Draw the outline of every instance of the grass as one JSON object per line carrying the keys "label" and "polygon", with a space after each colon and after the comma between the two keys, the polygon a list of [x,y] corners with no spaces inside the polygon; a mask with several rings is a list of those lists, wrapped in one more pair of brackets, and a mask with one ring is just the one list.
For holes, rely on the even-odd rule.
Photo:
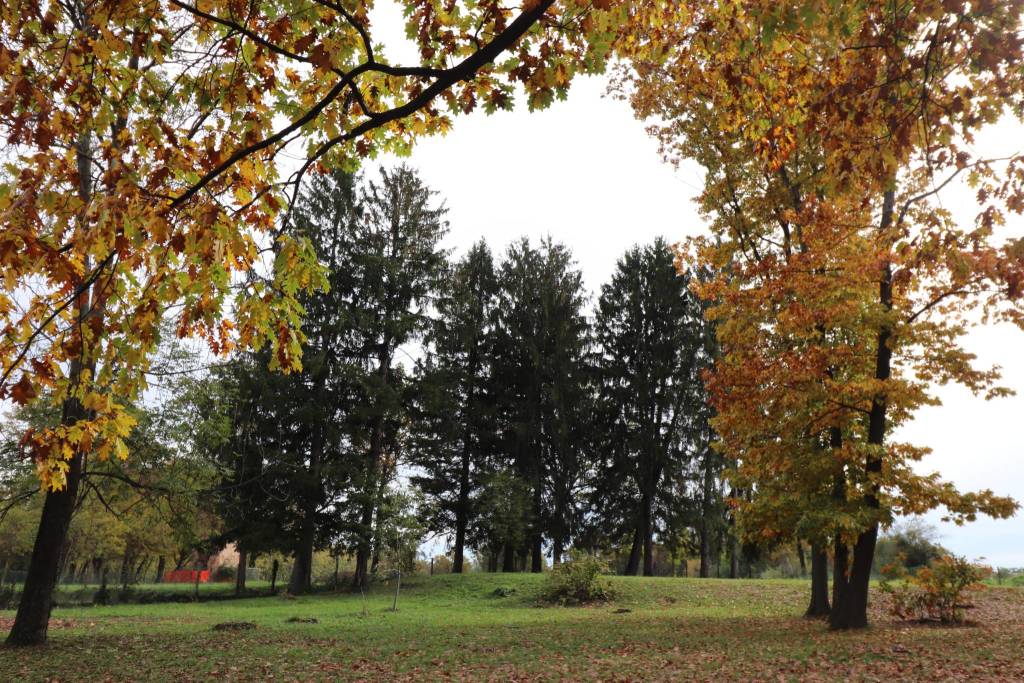
{"label": "grass", "polygon": [[[447,677],[467,680],[754,680],[793,680],[960,679],[1023,680],[1024,590],[994,587],[975,596],[974,626],[946,627],[901,624],[886,616],[880,605],[873,606],[873,628],[861,633],[828,633],[823,624],[801,618],[808,585],[801,581],[614,578],[615,602],[582,608],[536,607],[540,576],[471,574],[407,578],[403,583],[397,612],[391,610],[394,585],[378,585],[367,595],[323,594],[295,599],[279,597],[220,602],[55,609],[48,645],[36,649],[0,649],[0,680],[41,681],[158,680],[162,681],[367,680],[435,680]],[[246,620],[258,625],[253,631],[214,632],[215,623]],[[0,611],[0,625],[8,627],[13,613]],[[318,619],[316,624],[288,622],[294,617]],[[497,588],[512,590],[506,598],[494,594]]]}

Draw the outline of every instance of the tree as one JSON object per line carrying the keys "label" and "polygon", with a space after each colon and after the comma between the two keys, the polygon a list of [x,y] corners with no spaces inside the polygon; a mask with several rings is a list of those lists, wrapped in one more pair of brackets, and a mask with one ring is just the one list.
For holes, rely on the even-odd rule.
{"label": "tree", "polygon": [[445,266],[447,256],[438,245],[446,231],[445,209],[434,204],[435,193],[424,185],[412,169],[400,167],[390,171],[382,169],[378,180],[367,183],[361,194],[362,214],[338,251],[343,259],[338,271],[344,278],[336,286],[344,297],[340,313],[344,322],[351,379],[357,388],[355,403],[360,407],[352,416],[353,441],[364,452],[356,476],[354,504],[358,511],[355,522],[356,550],[355,588],[364,587],[369,577],[375,513],[401,451],[400,440],[412,398],[408,377],[399,368],[396,356],[402,346],[418,339],[428,330],[428,313]]}
{"label": "tree", "polygon": [[[642,553],[644,576],[654,575],[654,539],[659,523],[656,513],[682,506],[684,502],[671,496],[682,491],[666,484],[665,478],[674,472],[687,472],[701,442],[697,437],[701,408],[706,402],[700,370],[707,365],[702,305],[689,290],[690,273],[677,273],[669,245],[660,238],[649,246],[631,248],[618,262],[610,282],[602,287],[595,324],[595,340],[600,349],[597,364],[600,380],[600,391],[610,429],[602,444],[608,463],[598,469],[610,477],[600,496],[602,508],[608,495],[617,489],[629,497],[623,526],[634,537],[626,574],[636,574]],[[628,489],[622,485],[625,476],[631,481]]]}
{"label": "tree", "polygon": [[475,515],[472,503],[482,484],[480,475],[488,470],[495,445],[493,436],[495,427],[494,389],[491,374],[494,312],[498,283],[491,254],[485,242],[480,241],[452,268],[446,278],[447,284],[436,296],[436,316],[428,336],[429,351],[420,371],[420,406],[414,418],[416,433],[413,462],[424,471],[411,479],[427,497],[432,530],[454,533],[452,573],[462,573],[468,531]]}
{"label": "tree", "polygon": [[[78,491],[85,454],[126,456],[123,440],[132,426],[123,407],[143,389],[162,317],[171,305],[179,308],[179,335],[203,338],[216,353],[234,346],[272,346],[271,363],[286,370],[298,369],[301,341],[297,292],[324,284],[308,244],[276,233],[278,215],[309,170],[345,165],[381,151],[405,151],[416,137],[447,130],[452,112],[511,107],[512,82],[524,84],[531,107],[542,107],[565,92],[574,73],[603,69],[619,8],[587,2],[540,0],[515,13],[492,3],[471,3],[453,13],[431,0],[403,1],[422,62],[409,67],[387,64],[373,40],[367,14],[371,4],[295,0],[251,3],[241,17],[234,2],[99,3],[26,1],[4,4],[0,12],[0,115],[6,164],[0,177],[0,258],[5,276],[0,299],[0,396],[24,404],[47,392],[63,407],[61,420],[31,440],[40,478],[48,490],[24,596],[8,642],[23,645],[44,641],[56,569]],[[279,181],[278,157],[300,140],[305,141],[306,161],[284,182]],[[263,241],[272,244],[274,282],[252,276],[261,266]],[[225,315],[232,288],[240,279],[233,320]]]}
{"label": "tree", "polygon": [[[835,580],[830,625],[839,629],[865,627],[868,586],[878,529],[899,514],[911,514],[942,506],[961,522],[979,514],[1011,515],[1017,504],[989,492],[961,493],[935,475],[919,475],[909,466],[928,450],[891,441],[891,431],[922,405],[936,402],[928,382],[958,382],[979,393],[998,395],[996,371],[976,368],[959,341],[972,324],[971,310],[1020,324],[1022,243],[994,237],[1004,212],[1023,207],[1019,158],[997,161],[973,158],[962,143],[1013,103],[1021,91],[1019,73],[1010,66],[1020,60],[1020,4],[990,5],[934,1],[896,7],[882,1],[830,9],[781,3],[768,14],[734,6],[713,7],[666,30],[695,36],[658,61],[639,61],[631,95],[639,113],[663,118],[656,130],[669,155],[697,158],[709,172],[702,205],[714,218],[715,240],[697,243],[698,258],[719,268],[722,275],[704,289],[724,352],[710,382],[718,415],[715,424],[738,481],[758,490],[742,507],[747,529],[766,538],[797,532],[819,543],[831,534],[835,543]],[[977,186],[981,211],[975,227],[959,227],[934,200],[936,193],[964,171]],[[823,23],[800,18],[805,17],[830,15]]]}
{"label": "tree", "polygon": [[543,567],[542,553],[545,536],[551,540],[553,561],[558,563],[580,521],[581,508],[578,494],[588,469],[588,409],[592,394],[590,328],[582,310],[585,300],[580,272],[575,269],[569,249],[546,238],[537,249],[524,238],[510,246],[498,274],[501,284],[497,308],[494,381],[501,391],[497,396],[503,455],[508,468],[529,485],[532,499],[531,526],[528,540],[532,571],[539,572]]}

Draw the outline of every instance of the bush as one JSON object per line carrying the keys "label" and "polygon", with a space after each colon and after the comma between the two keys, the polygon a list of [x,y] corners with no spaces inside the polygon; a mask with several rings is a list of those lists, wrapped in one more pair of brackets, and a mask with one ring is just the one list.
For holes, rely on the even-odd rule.
{"label": "bush", "polygon": [[236,567],[229,565],[220,565],[214,570],[212,578],[213,582],[230,582],[235,580],[236,574]]}
{"label": "bush", "polygon": [[541,590],[541,599],[549,604],[576,605],[606,601],[612,598],[612,591],[604,575],[608,573],[608,567],[603,561],[591,556],[585,556],[555,566],[548,574]]}
{"label": "bush", "polygon": [[896,573],[896,577],[904,579],[897,587],[885,580],[880,586],[891,598],[891,613],[904,620],[937,621],[944,623],[962,623],[964,615],[963,599],[965,591],[985,588],[981,583],[991,572],[990,568],[969,562],[965,558],[956,556],[945,556],[932,562],[930,566],[921,569],[913,576]]}

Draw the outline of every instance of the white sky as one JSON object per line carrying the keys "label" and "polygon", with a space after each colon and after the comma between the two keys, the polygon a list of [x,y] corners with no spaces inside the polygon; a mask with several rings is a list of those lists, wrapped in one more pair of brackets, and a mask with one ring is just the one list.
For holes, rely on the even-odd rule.
{"label": "white sky", "polygon": [[[675,170],[661,161],[656,145],[625,103],[604,96],[606,79],[588,78],[574,82],[569,98],[542,112],[529,113],[524,109],[487,116],[481,112],[457,118],[448,137],[423,140],[406,161],[418,169],[427,183],[445,198],[452,228],[447,244],[459,253],[483,235],[498,256],[509,242],[525,234],[533,239],[549,235],[572,248],[592,296],[610,275],[619,256],[632,244],[649,242],[660,234],[673,242],[705,230],[693,201],[702,183],[698,167]],[[985,402],[956,387],[943,387],[937,392],[945,405],[925,410],[896,437],[935,449],[919,469],[938,472],[964,489],[988,488],[1024,501],[1024,472],[1017,466],[1024,455],[1018,420],[1024,417],[1024,397]],[[938,526],[941,542],[953,551],[998,566],[1024,567],[1024,516],[998,522],[986,519],[961,527],[940,523],[940,513],[927,517]],[[982,363],[1004,366],[1004,385],[1024,389],[1024,333],[1008,327],[980,330],[967,341]],[[1024,126],[1004,123],[978,143],[978,147],[993,149],[998,157],[1024,146]],[[962,187],[944,193],[946,203],[970,216],[971,194]],[[377,33],[398,18],[379,10]],[[1022,222],[1011,227],[1019,235]]]}

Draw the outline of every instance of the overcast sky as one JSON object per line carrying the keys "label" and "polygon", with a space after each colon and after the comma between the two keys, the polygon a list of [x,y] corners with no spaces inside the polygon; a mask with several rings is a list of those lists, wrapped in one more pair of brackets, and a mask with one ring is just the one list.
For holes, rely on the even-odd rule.
{"label": "overcast sky", "polygon": [[[674,169],[661,161],[656,146],[627,104],[604,96],[606,81],[600,77],[575,81],[569,99],[541,112],[518,111],[487,116],[482,113],[456,119],[454,129],[447,137],[422,141],[408,161],[447,202],[451,231],[447,244],[459,253],[484,236],[499,255],[509,242],[525,234],[533,239],[549,235],[572,248],[591,294],[609,277],[620,254],[632,244],[648,242],[660,234],[673,242],[706,230],[693,202],[702,182],[697,168]],[[987,402],[953,386],[938,389],[944,406],[925,410],[897,436],[935,449],[919,469],[938,472],[965,489],[989,488],[1024,501],[1024,473],[1019,466],[1023,455],[1020,420],[1024,419],[1024,397]],[[961,527],[940,523],[940,513],[928,516],[938,527],[941,542],[955,552],[1002,566],[1024,566],[1024,516],[1002,521],[983,520]],[[1024,333],[1004,327],[977,331],[967,343],[983,363],[1003,365],[1007,386],[1024,388]],[[1021,126],[1006,123],[979,143],[1006,154],[1024,141]],[[969,217],[971,193],[962,187],[945,192],[944,202]],[[1020,221],[1011,227],[1020,235]]]}

